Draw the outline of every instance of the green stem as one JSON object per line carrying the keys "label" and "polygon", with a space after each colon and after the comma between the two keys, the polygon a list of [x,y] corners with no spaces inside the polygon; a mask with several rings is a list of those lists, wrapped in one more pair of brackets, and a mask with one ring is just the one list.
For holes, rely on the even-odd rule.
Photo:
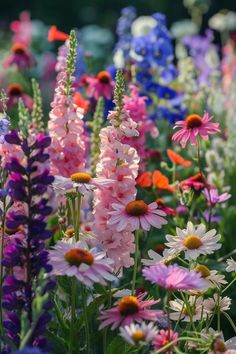
{"label": "green stem", "polygon": [[[73,353],[74,345],[74,341],[75,337],[74,332],[74,327],[76,320],[76,279],[72,279],[71,296],[71,317],[70,330],[69,349],[69,354],[71,354]],[[78,342],[78,339],[77,340]],[[78,346],[78,343],[77,344]]]}
{"label": "green stem", "polygon": [[155,354],[164,353],[166,352],[166,348],[167,349],[174,345],[178,342],[183,341],[188,341],[199,342],[197,343],[201,342],[199,338],[189,337],[181,337],[183,338],[179,337],[181,338],[176,338],[176,339],[170,342],[158,350],[154,352]]}
{"label": "green stem", "polygon": [[135,235],[135,252],[134,267],[133,271],[132,288],[131,295],[134,295],[136,280],[138,265],[139,246],[139,232],[140,231],[136,230]]}
{"label": "green stem", "polygon": [[56,300],[54,298],[54,307],[56,315],[61,327],[62,328],[64,332],[68,332],[69,330],[69,329],[67,325],[64,320],[58,305]]}
{"label": "green stem", "polygon": [[79,241],[80,231],[80,216],[81,206],[82,196],[80,192],[78,190],[77,195],[77,216],[75,212],[76,217],[75,224],[75,236],[76,242]]}
{"label": "green stem", "polygon": [[236,333],[236,327],[233,321],[229,315],[227,314],[229,313],[223,312],[223,314],[227,319],[231,325],[235,333]]}
{"label": "green stem", "polygon": [[201,159],[201,145],[199,137],[197,137],[197,155],[199,170],[200,174],[202,174]]}
{"label": "green stem", "polygon": [[90,346],[90,340],[89,323],[86,308],[86,289],[85,287],[82,291],[82,301],[84,317],[85,328],[86,346],[86,354],[90,354],[91,349]]}
{"label": "green stem", "polygon": [[222,292],[223,293],[229,289],[230,286],[231,288],[231,286],[236,280],[236,276],[224,289]]}

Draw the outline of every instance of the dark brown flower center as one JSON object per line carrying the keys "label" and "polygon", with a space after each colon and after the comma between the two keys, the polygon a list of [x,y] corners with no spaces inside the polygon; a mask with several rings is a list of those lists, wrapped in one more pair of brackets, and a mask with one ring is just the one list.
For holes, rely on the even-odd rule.
{"label": "dark brown flower center", "polygon": [[65,253],[64,257],[67,262],[72,266],[76,266],[78,267],[83,263],[88,265],[92,265],[94,261],[94,257],[93,256],[89,251],[82,249],[78,248],[74,248]]}
{"label": "dark brown flower center", "polygon": [[109,84],[111,80],[111,78],[110,74],[106,71],[102,71],[98,73],[97,78],[100,82],[101,83],[105,84]]}
{"label": "dark brown flower center", "polygon": [[11,84],[8,88],[7,91],[10,97],[11,96],[21,96],[23,92],[23,90],[22,86],[16,83]]}
{"label": "dark brown flower center", "polygon": [[139,303],[138,299],[134,296],[128,296],[121,299],[118,305],[118,309],[119,313],[123,316],[127,316],[132,315],[138,312],[139,310]]}
{"label": "dark brown flower center", "polygon": [[26,49],[24,45],[19,43],[17,43],[12,46],[12,51],[13,53],[22,55],[26,53]]}
{"label": "dark brown flower center", "polygon": [[141,201],[134,201],[130,202],[127,204],[125,209],[127,214],[133,216],[141,216],[146,214],[148,210],[148,206],[144,201],[140,200]]}
{"label": "dark brown flower center", "polygon": [[219,339],[218,338],[214,344],[214,353],[219,353],[217,352],[224,353],[227,351],[227,348],[225,344],[222,340]]}
{"label": "dark brown flower center", "polygon": [[89,183],[92,178],[90,174],[89,173],[81,172],[77,172],[79,173],[75,173],[70,176],[72,177],[70,177],[73,182],[80,183]]}
{"label": "dark brown flower center", "polygon": [[200,127],[202,124],[202,119],[199,115],[195,114],[191,114],[187,116],[185,121],[186,121],[187,128],[190,129],[197,128],[195,127]]}

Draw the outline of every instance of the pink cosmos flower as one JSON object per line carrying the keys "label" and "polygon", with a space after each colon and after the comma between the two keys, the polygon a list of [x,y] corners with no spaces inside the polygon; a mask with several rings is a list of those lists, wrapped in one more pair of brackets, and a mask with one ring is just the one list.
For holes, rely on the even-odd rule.
{"label": "pink cosmos flower", "polygon": [[28,51],[26,47],[23,44],[19,43],[15,43],[12,47],[12,51],[10,55],[6,58],[3,64],[4,67],[7,68],[13,65],[15,65],[20,69],[28,69],[32,67],[35,63],[35,59],[33,57]]}
{"label": "pink cosmos flower", "polygon": [[31,43],[32,39],[32,25],[30,17],[30,13],[27,11],[22,11],[19,16],[19,20],[12,21],[10,25],[10,28],[12,32],[14,32],[12,39],[14,43],[19,43],[23,44],[27,47],[29,47]]}
{"label": "pink cosmos flower", "polygon": [[175,264],[167,266],[166,264],[158,263],[148,268],[148,267],[143,268],[143,272],[144,278],[154,284],[156,284],[164,288],[174,290],[188,290],[203,289],[205,285],[204,281],[199,273],[194,271],[189,271]]}
{"label": "pink cosmos flower", "polygon": [[222,193],[224,194],[219,195],[218,190],[215,188],[209,189],[205,188],[202,192],[205,197],[206,197],[208,206],[214,206],[218,203],[222,203],[226,201],[231,198],[231,194],[227,193]]}
{"label": "pink cosmos flower", "polygon": [[154,310],[150,309],[151,306],[159,302],[159,300],[143,300],[145,293],[138,296],[129,296],[121,298],[121,299],[116,306],[110,309],[102,311],[99,318],[102,322],[99,327],[100,330],[107,326],[111,326],[111,330],[113,330],[120,326],[124,326],[129,325],[133,322],[138,322],[142,324],[143,320],[156,321],[158,316],[164,312],[160,310]]}
{"label": "pink cosmos flower", "polygon": [[111,266],[113,263],[112,259],[106,258],[105,252],[98,252],[95,248],[89,249],[86,243],[81,241],[73,244],[59,241],[54,248],[50,252],[50,264],[52,265],[53,269],[51,273],[53,275],[57,275],[61,276],[66,275],[70,277],[76,276],[76,278],[90,288],[94,283],[99,283],[105,285],[107,280],[112,281],[116,280],[115,276],[111,274],[112,270]]}
{"label": "pink cosmos flower", "polygon": [[197,136],[200,136],[203,140],[208,140],[208,134],[215,134],[218,132],[220,132],[219,123],[212,123],[213,116],[211,116],[205,111],[203,118],[196,114],[191,114],[186,117],[185,121],[180,121],[176,122],[174,128],[182,128],[172,136],[172,140],[176,142],[180,142],[181,146],[184,148],[189,140],[191,145],[197,145]]}
{"label": "pink cosmos flower", "polygon": [[[161,349],[163,347],[169,343],[177,339],[178,337],[178,333],[173,331],[174,330],[167,330],[161,329],[154,339],[153,342],[154,348],[157,350]],[[164,352],[166,353],[171,351],[171,348],[169,348]]]}
{"label": "pink cosmos flower", "polygon": [[89,98],[93,98],[97,101],[100,96],[103,96],[108,99],[111,99],[114,87],[114,83],[111,78],[110,74],[106,71],[102,71],[98,73],[96,77],[87,77],[86,82],[87,86],[86,93]]}
{"label": "pink cosmos flower", "polygon": [[162,217],[166,216],[166,213],[158,208],[156,203],[154,202],[148,205],[143,200],[138,200],[136,201],[130,201],[127,205],[115,203],[112,204],[113,211],[110,212],[111,217],[108,221],[108,225],[116,225],[116,230],[121,231],[127,229],[131,229],[131,231],[138,230],[140,227],[148,232],[152,226],[157,228],[161,227],[168,222]]}

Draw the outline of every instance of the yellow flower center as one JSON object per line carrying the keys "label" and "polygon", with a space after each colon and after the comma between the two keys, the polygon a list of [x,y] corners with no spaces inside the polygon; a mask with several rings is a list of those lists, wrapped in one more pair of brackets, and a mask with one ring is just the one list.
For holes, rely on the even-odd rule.
{"label": "yellow flower center", "polygon": [[186,122],[187,127],[188,129],[192,129],[198,127],[200,127],[202,124],[202,119],[199,115],[195,114],[191,114],[187,116],[185,120]]}
{"label": "yellow flower center", "polygon": [[201,273],[201,275],[203,278],[207,278],[211,274],[208,268],[204,265],[198,264],[195,268],[194,270],[197,272]]}
{"label": "yellow flower center", "polygon": [[132,315],[138,312],[139,310],[139,303],[138,299],[134,296],[128,296],[121,299],[118,305],[118,309],[119,313],[123,316],[127,316]]}
{"label": "yellow flower center", "polygon": [[133,216],[141,216],[146,214],[148,210],[148,205],[144,202],[141,200],[139,201],[134,201],[130,202],[126,205],[126,209],[125,209],[127,214]]}
{"label": "yellow flower center", "polygon": [[144,332],[140,331],[142,330],[138,330],[132,334],[132,338],[135,343],[137,344],[141,341],[145,341],[145,336]]}
{"label": "yellow flower center", "polygon": [[72,177],[70,177],[73,182],[80,183],[89,183],[92,178],[90,174],[89,173],[81,172],[77,172],[79,173],[75,173],[70,176]]}
{"label": "yellow flower center", "polygon": [[183,242],[184,246],[191,250],[196,249],[198,249],[202,244],[202,242],[199,236],[197,235],[191,235],[187,236],[185,240]]}
{"label": "yellow flower center", "polygon": [[104,71],[106,70],[99,72],[97,76],[97,78],[100,82],[101,83],[106,84],[110,83],[111,79],[111,78],[110,74],[106,71]]}
{"label": "yellow flower center", "polygon": [[74,236],[74,228],[70,228],[65,231],[65,236],[68,238],[70,238]]}
{"label": "yellow flower center", "polygon": [[92,265],[94,261],[94,257],[93,256],[89,251],[82,249],[78,248],[74,248],[65,253],[64,257],[67,262],[72,266],[76,266],[78,267],[83,263],[88,265]]}
{"label": "yellow flower center", "polygon": [[184,308],[182,312],[182,314],[186,315],[184,316],[189,316],[189,317],[194,315],[196,314],[196,310],[195,307],[191,307],[190,311],[189,312],[189,308],[185,307]]}

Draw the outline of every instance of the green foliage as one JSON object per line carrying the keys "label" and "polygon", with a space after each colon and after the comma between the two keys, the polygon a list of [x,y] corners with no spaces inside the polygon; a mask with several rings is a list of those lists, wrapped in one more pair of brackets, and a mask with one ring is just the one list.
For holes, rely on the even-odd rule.
{"label": "green foliage", "polygon": [[19,118],[18,125],[21,132],[24,137],[28,137],[29,132],[28,131],[29,124],[30,118],[30,116],[28,108],[26,108],[22,100],[23,99],[19,99],[18,104],[18,116]]}
{"label": "green foliage", "polygon": [[125,92],[125,83],[123,74],[121,70],[122,69],[118,69],[116,75],[116,80],[115,78],[116,83],[114,93],[114,104],[115,102],[118,118],[123,108],[123,99]]}

